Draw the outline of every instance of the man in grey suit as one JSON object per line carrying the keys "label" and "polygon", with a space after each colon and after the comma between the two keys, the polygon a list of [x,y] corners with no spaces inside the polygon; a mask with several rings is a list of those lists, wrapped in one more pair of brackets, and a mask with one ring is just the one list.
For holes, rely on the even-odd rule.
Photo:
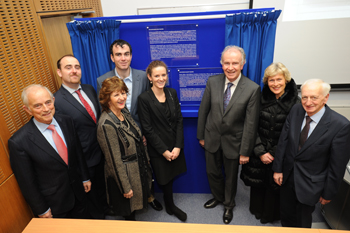
{"label": "man in grey suit", "polygon": [[129,89],[129,93],[132,97],[127,99],[126,105],[130,112],[133,118],[140,128],[141,128],[137,110],[137,102],[138,96],[149,88],[149,84],[146,73],[144,71],[131,68],[130,65],[132,58],[132,48],[130,44],[124,40],[118,39],[113,42],[110,46],[110,53],[111,59],[115,64],[115,69],[112,70],[97,78],[97,93],[99,94],[102,84],[104,80],[111,77],[116,76],[123,80]]}
{"label": "man in grey suit", "polygon": [[[110,53],[111,59],[115,64],[115,69],[108,72],[101,76],[97,78],[97,93],[99,94],[100,90],[102,86],[102,82],[106,79],[111,77],[116,76],[123,80],[127,86],[130,94],[132,98],[127,98],[126,106],[130,112],[132,117],[141,130],[141,126],[138,114],[137,107],[138,96],[144,92],[149,88],[149,84],[146,72],[139,70],[131,68],[130,65],[132,58],[132,47],[128,42],[124,40],[118,39],[113,42],[110,46]],[[152,195],[148,201],[152,208],[158,211],[162,210],[162,206]],[[143,140],[146,145],[146,140],[144,136]]]}
{"label": "man in grey suit", "polygon": [[282,131],[277,148],[273,168],[275,182],[281,186],[280,193],[281,191],[281,225],[287,227],[302,227],[311,228],[312,222],[312,212],[314,211],[316,203],[319,202],[324,205],[330,202],[335,196],[343,178],[346,165],[349,159],[350,143],[350,123],[346,118],[332,110],[326,104],[329,97],[330,85],[318,79],[312,79],[306,81],[301,87],[301,97],[302,103],[294,106],[291,110],[287,118]]}
{"label": "man in grey suit", "polygon": [[[205,148],[206,168],[209,184],[214,198],[207,201],[204,205],[205,208],[213,208],[222,202],[225,208],[223,218],[224,224],[229,224],[233,217],[233,209],[235,205],[235,197],[237,189],[237,185],[238,165],[247,163],[255,143],[257,128],[259,111],[260,91],[261,87],[240,73],[245,63],[245,54],[243,49],[237,46],[227,46],[222,53],[221,60],[222,67],[224,74],[217,75],[209,77],[203,96],[198,113],[198,120],[197,137],[201,146]],[[225,176],[223,175],[222,168],[224,166]]]}

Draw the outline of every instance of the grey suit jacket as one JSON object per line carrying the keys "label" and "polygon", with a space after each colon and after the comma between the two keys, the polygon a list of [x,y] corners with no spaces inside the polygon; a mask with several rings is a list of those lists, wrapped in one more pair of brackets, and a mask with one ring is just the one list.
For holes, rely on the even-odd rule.
{"label": "grey suit jacket", "polygon": [[215,153],[219,149],[220,145],[226,157],[230,159],[238,159],[240,155],[250,156],[255,143],[258,121],[260,101],[260,86],[255,83],[243,75],[238,83],[224,114],[223,111],[223,98],[225,86],[225,75],[222,74],[209,77],[202,99],[198,113],[198,118],[197,137],[199,140],[204,139],[205,143],[205,149],[211,153]]}
{"label": "grey suit jacket", "polygon": [[323,116],[301,149],[298,151],[301,126],[305,116],[305,111],[301,104],[297,104],[291,110],[287,118],[280,136],[276,152],[273,166],[273,170],[279,173],[283,173],[283,185],[291,174],[294,174],[294,179],[296,195],[300,202],[311,206],[315,205],[319,200],[320,196],[327,200],[331,200],[336,194],[342,179],[344,175],[345,167],[349,159],[350,143],[350,123],[346,118],[332,110],[326,105],[326,110]]}
{"label": "grey suit jacket", "polygon": [[[130,112],[132,116],[132,117],[139,127],[141,128],[141,126],[138,114],[137,105],[138,100],[138,96],[148,89],[149,89],[149,82],[147,78],[146,72],[139,70],[131,68],[132,78],[132,89],[131,104],[132,108]],[[99,94],[102,84],[102,82],[106,79],[110,77],[116,76],[115,71],[114,69],[97,78],[97,92],[99,96]]]}

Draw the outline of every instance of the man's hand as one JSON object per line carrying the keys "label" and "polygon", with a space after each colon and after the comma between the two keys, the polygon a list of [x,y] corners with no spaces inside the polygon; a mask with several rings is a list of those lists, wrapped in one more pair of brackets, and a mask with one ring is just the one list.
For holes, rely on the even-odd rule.
{"label": "man's hand", "polygon": [[275,172],[273,176],[275,182],[280,186],[282,185],[283,179],[283,173],[277,173]]}
{"label": "man's hand", "polygon": [[86,193],[90,191],[91,189],[91,181],[85,181],[87,182],[83,182],[84,189]]}
{"label": "man's hand", "polygon": [[203,140],[199,140],[199,144],[203,147],[204,147],[204,140],[202,139]]}
{"label": "man's hand", "polygon": [[330,200],[326,200],[322,197],[320,197],[319,202],[323,205],[325,205],[329,203],[330,202],[332,201]]}
{"label": "man's hand", "polygon": [[249,157],[241,155],[240,154],[239,163],[240,164],[245,164],[249,162]]}
{"label": "man's hand", "polygon": [[41,218],[53,218],[53,216],[51,212],[51,209],[49,209],[46,213],[42,215],[37,215]]}

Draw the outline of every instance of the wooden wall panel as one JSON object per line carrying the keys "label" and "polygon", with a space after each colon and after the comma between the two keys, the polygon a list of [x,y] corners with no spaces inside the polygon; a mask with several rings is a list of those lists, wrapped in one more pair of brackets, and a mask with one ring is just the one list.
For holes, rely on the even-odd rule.
{"label": "wooden wall panel", "polygon": [[25,227],[29,222],[32,218],[32,214],[30,209],[23,197],[20,190],[14,175],[11,175],[7,181],[0,185],[0,217],[1,221],[0,222],[0,233],[17,233],[22,232]]}
{"label": "wooden wall panel", "polygon": [[[52,92],[56,92],[57,88],[54,82],[52,70],[44,44],[43,37],[38,25],[39,25],[34,6],[31,0],[2,0],[0,3],[0,38],[0,96],[1,100],[0,107],[0,112],[5,121],[8,130],[11,135],[27,122],[29,118],[22,109],[22,102],[20,97],[22,89],[29,84],[36,83],[47,86]],[[9,135],[4,134],[1,130],[1,136],[6,143]]]}
{"label": "wooden wall panel", "polygon": [[95,10],[96,16],[97,17],[101,17],[103,16],[101,3],[100,0],[34,0],[35,5],[37,12],[42,12],[59,11],[72,10],[88,8],[92,8]]}
{"label": "wooden wall panel", "polygon": [[7,142],[11,135],[24,125],[29,119],[29,117],[22,108],[21,93],[23,88],[31,84],[41,84],[49,88],[53,93],[57,91],[58,86],[53,75],[56,69],[50,62],[49,52],[44,39],[44,35],[39,14],[49,14],[54,11],[59,15],[61,11],[65,14],[72,12],[72,9],[79,9],[79,12],[93,8],[96,12],[96,16],[103,16],[100,0],[0,0],[0,220],[0,233],[10,233],[21,232],[33,216],[32,212],[23,197],[17,183],[10,166],[8,148]]}

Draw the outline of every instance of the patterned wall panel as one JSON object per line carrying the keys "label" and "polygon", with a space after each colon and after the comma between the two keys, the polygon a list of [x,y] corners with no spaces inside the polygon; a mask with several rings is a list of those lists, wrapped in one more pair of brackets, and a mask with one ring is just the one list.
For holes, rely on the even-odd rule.
{"label": "patterned wall panel", "polygon": [[29,84],[37,83],[47,86],[53,93],[58,89],[55,85],[47,53],[44,45],[44,41],[39,26],[38,20],[32,0],[1,0],[0,3],[0,101],[0,112],[8,129],[3,131],[4,126],[1,126],[0,136],[2,137],[3,141],[7,142],[8,136],[6,131],[11,135],[20,128],[23,124],[27,122],[29,118],[22,109],[22,102],[20,96],[22,89]]}
{"label": "patterned wall panel", "polygon": [[72,10],[88,8],[93,8],[95,11],[97,17],[101,17],[103,16],[101,3],[100,0],[34,0],[35,5],[37,12],[46,12],[57,11]]}

